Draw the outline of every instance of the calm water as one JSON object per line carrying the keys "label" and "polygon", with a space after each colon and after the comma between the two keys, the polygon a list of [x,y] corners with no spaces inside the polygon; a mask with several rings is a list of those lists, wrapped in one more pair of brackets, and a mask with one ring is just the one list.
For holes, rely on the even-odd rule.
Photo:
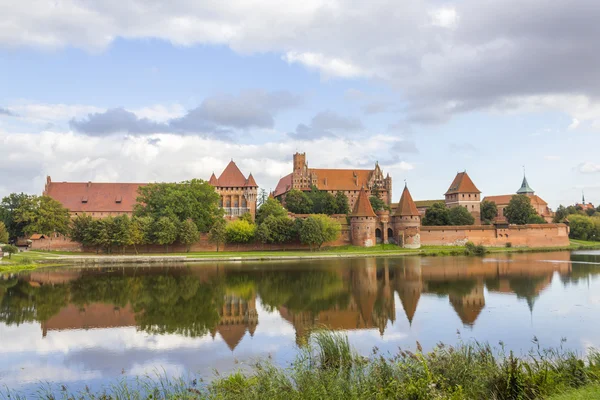
{"label": "calm water", "polygon": [[399,347],[414,348],[417,340],[427,349],[439,342],[454,343],[460,338],[503,343],[510,349],[527,352],[535,335],[544,346],[558,346],[564,337],[567,347],[583,352],[591,346],[600,348],[600,252],[510,254],[485,258],[423,258],[415,257],[271,263],[201,265],[182,267],[142,267],[47,270],[1,277],[0,282],[0,387],[16,388],[27,393],[38,387],[41,382],[60,382],[74,390],[89,385],[96,388],[121,378],[160,371],[169,375],[186,376],[196,372],[210,379],[215,368],[221,373],[242,368],[256,359],[269,356],[276,363],[285,364],[293,359],[299,345],[304,344],[314,328],[324,326],[348,332],[351,342],[361,353],[368,354],[375,345],[381,350],[393,352]]}

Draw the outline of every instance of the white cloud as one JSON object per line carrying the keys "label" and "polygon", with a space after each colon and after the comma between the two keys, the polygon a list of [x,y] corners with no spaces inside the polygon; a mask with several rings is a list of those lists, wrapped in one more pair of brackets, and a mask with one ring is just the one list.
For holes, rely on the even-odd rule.
{"label": "white cloud", "polygon": [[432,20],[432,24],[436,26],[447,28],[451,28],[455,27],[458,22],[458,16],[455,8],[440,8],[430,12]]}
{"label": "white cloud", "polygon": [[578,166],[578,170],[582,173],[595,173],[600,172],[600,164],[592,162],[584,162]]}
{"label": "white cloud", "polygon": [[324,76],[329,77],[355,78],[356,77],[368,76],[369,74],[361,68],[346,61],[336,58],[329,58],[321,54],[307,52],[301,53],[290,51],[285,54],[283,58],[286,61],[291,64],[295,63],[299,63],[309,68],[319,70]]}
{"label": "white cloud", "polygon": [[568,127],[567,129],[570,130],[574,130],[578,128],[580,124],[580,122],[577,118],[573,118],[573,119],[571,123]]}

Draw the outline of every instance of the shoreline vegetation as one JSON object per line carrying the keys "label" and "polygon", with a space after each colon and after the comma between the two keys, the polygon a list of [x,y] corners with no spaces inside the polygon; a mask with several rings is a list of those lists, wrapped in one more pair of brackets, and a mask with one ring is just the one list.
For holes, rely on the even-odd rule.
{"label": "shoreline vegetation", "polygon": [[107,263],[112,264],[142,262],[140,263],[179,262],[185,263],[198,262],[257,261],[311,259],[352,258],[398,256],[424,256],[428,257],[443,256],[480,256],[486,254],[499,254],[582,250],[600,250],[600,243],[577,240],[571,240],[570,246],[543,248],[511,247],[496,247],[484,248],[472,245],[462,246],[423,246],[419,249],[406,249],[392,244],[372,246],[368,248],[353,246],[345,246],[324,248],[320,251],[300,250],[249,251],[243,252],[200,252],[178,253],[143,253],[136,255],[82,253],[78,252],[44,251],[34,250],[13,254],[11,260],[5,257],[0,265],[0,273],[13,273],[25,270],[31,270],[42,267],[52,267],[77,264],[98,264]]}
{"label": "shoreline vegetation", "polygon": [[[454,346],[439,344],[429,352],[424,352],[417,341],[415,352],[400,349],[394,354],[383,354],[375,347],[369,356],[359,355],[350,345],[346,334],[318,330],[300,350],[294,361],[286,366],[276,366],[267,358],[225,375],[216,374],[208,381],[197,375],[186,379],[170,378],[163,374],[149,375],[124,379],[95,391],[88,388],[78,392],[71,392],[67,386],[60,383],[46,385],[35,392],[37,397],[51,399],[247,399],[409,399],[413,400],[520,399],[548,399],[553,400],[600,399],[600,353],[592,349],[584,356],[562,348],[542,349],[535,337],[529,353],[519,355],[506,351],[502,342],[497,347],[473,341],[461,342]],[[14,399],[28,398],[15,391],[5,390],[0,397]]]}

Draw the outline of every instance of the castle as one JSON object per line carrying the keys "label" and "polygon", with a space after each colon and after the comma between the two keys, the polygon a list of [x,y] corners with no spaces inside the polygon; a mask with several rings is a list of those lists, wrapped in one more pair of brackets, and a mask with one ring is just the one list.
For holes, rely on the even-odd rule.
{"label": "castle", "polygon": [[[73,217],[85,213],[95,218],[101,218],[109,216],[116,216],[125,214],[132,216],[134,211],[134,207],[137,201],[139,187],[148,185],[148,183],[107,183],[85,182],[54,182],[48,175],[43,194],[53,198],[61,203],[64,207],[68,209]],[[227,219],[235,219],[248,211],[254,219],[256,208],[258,185],[251,174],[246,178],[232,159],[218,178],[213,173],[208,182],[212,185],[220,196],[220,205]]]}
{"label": "castle", "polygon": [[294,153],[293,158],[293,172],[281,178],[272,194],[277,199],[285,205],[285,195],[292,190],[310,191],[313,187],[334,194],[342,191],[348,199],[350,208],[353,208],[362,188],[366,190],[368,196],[377,195],[386,205],[391,205],[392,187],[392,178],[388,175],[384,177],[383,173],[378,163],[376,163],[374,169],[317,169],[308,167],[305,153]]}

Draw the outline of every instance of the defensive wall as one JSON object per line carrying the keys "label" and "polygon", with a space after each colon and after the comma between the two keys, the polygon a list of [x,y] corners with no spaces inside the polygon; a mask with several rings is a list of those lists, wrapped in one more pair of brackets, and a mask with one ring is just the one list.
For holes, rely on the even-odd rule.
{"label": "defensive wall", "polygon": [[[420,226],[420,240],[422,245],[451,246],[462,246],[468,241],[490,247],[504,247],[509,243],[514,247],[556,247],[569,245],[568,226],[564,224],[532,224],[528,225],[508,225],[498,226],[492,225],[474,226]],[[35,250],[78,251],[95,252],[96,248],[87,248],[83,249],[81,245],[61,235],[57,237],[53,235],[42,239],[32,241],[31,248]],[[220,244],[219,251],[256,251],[279,250],[304,250],[310,247],[297,242],[282,244],[265,244],[259,243],[237,244]],[[341,223],[341,234],[339,239],[333,242],[326,243],[322,246],[343,246],[352,244],[350,226],[345,216],[334,216]],[[216,251],[216,245],[209,242],[207,234],[202,234],[199,242],[192,245],[190,251],[194,252],[207,251]],[[138,253],[164,253],[166,248],[159,245],[142,245],[137,247]],[[183,252],[187,250],[185,245],[174,244],[168,247],[169,252]],[[129,254],[135,253],[134,247],[129,247],[124,251]],[[118,248],[114,248],[113,252],[118,253],[122,250]],[[299,218],[306,217],[298,215]]]}
{"label": "defensive wall", "polygon": [[564,224],[531,224],[527,225],[503,225],[465,226],[422,226],[420,232],[422,245],[463,245],[469,241],[489,247],[504,247],[509,243],[514,247],[553,247],[569,245],[569,227]]}

